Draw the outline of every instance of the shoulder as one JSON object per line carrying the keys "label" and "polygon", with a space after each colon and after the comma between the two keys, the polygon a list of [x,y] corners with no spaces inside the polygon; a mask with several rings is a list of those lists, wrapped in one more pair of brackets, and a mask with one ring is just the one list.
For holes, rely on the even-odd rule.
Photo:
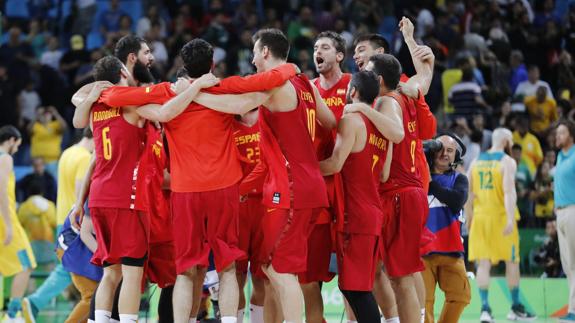
{"label": "shoulder", "polygon": [[0,169],[7,171],[5,172],[9,172],[12,170],[13,164],[13,157],[6,153],[2,153],[4,154],[0,154]]}

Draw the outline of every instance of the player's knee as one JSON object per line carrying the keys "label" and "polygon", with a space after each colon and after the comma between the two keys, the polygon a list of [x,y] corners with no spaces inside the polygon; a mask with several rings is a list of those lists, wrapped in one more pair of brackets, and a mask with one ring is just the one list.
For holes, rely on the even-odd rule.
{"label": "player's knee", "polygon": [[121,267],[118,265],[111,265],[104,268],[104,273],[102,279],[103,280],[114,285],[118,285],[122,278],[122,274]]}
{"label": "player's knee", "polygon": [[233,262],[219,272],[220,275],[224,274],[228,275],[232,273],[235,274],[236,272],[236,266],[235,262]]}

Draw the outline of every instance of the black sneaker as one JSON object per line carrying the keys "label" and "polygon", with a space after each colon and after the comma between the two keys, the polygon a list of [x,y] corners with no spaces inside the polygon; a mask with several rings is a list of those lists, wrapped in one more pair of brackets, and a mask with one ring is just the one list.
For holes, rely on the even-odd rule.
{"label": "black sneaker", "polygon": [[508,321],[509,320],[518,321],[532,321],[536,319],[538,317],[532,313],[528,312],[522,304],[512,305],[511,310],[507,316]]}

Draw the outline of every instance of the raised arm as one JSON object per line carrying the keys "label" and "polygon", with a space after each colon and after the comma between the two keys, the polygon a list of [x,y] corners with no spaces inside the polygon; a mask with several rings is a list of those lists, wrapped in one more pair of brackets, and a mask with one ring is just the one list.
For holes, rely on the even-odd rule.
{"label": "raised arm", "polygon": [[405,134],[404,132],[401,108],[396,100],[390,97],[384,96],[376,99],[375,108],[373,109],[369,106],[363,103],[359,103],[347,105],[344,109],[344,113],[360,112],[366,116],[376,127],[381,134],[392,142],[397,144],[403,140]]}
{"label": "raised arm", "polygon": [[503,233],[505,235],[509,235],[513,231],[515,220],[515,210],[517,201],[517,197],[515,185],[515,181],[516,169],[517,167],[515,161],[511,157],[505,156],[502,161],[503,180],[504,202],[506,213],[507,219],[507,223]]}
{"label": "raised arm", "polygon": [[331,110],[327,106],[321,96],[316,86],[310,81],[310,84],[314,92],[314,98],[316,103],[317,117],[318,120],[323,127],[327,129],[331,129],[336,127],[337,123],[335,116]]}
{"label": "raised arm", "polygon": [[351,152],[356,140],[357,127],[356,116],[347,114],[340,121],[338,128],[335,145],[331,156],[319,163],[321,172],[324,177],[330,175],[340,172],[347,158]]}
{"label": "raised arm", "polygon": [[13,224],[10,215],[9,203],[8,194],[8,180],[13,168],[13,162],[11,157],[6,154],[0,156],[0,212],[2,216],[2,220],[4,223],[4,239],[3,243],[5,247],[12,241],[13,235]]}
{"label": "raised arm", "polygon": [[413,37],[414,27],[411,21],[407,18],[403,17],[399,24],[400,29],[404,37],[404,39],[412,57],[412,60],[417,74],[408,81],[414,84],[418,84],[424,95],[428,93],[430,85],[432,80],[434,63],[435,58],[431,49],[427,46],[418,45]]}

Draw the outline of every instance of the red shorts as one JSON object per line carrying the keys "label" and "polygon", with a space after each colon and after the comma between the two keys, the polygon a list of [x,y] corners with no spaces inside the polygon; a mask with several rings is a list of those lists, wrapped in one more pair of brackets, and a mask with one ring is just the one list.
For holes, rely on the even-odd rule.
{"label": "red shorts", "polygon": [[245,260],[238,261],[236,265],[236,271],[243,274],[247,274],[249,260],[249,267],[251,274],[257,277],[264,278],[266,277],[262,270],[260,261],[262,257],[261,254],[261,248],[263,240],[262,225],[262,219],[266,208],[262,204],[261,198],[254,197],[250,197],[244,202],[240,203],[239,208],[239,246],[247,255],[247,259]]}
{"label": "red shorts", "polygon": [[175,284],[176,276],[175,254],[173,241],[166,241],[164,242],[160,242],[150,243],[149,250],[149,255],[147,265],[145,269],[145,272],[148,278],[152,283],[156,283],[161,289]]}
{"label": "red shorts", "polygon": [[238,238],[239,234],[238,212],[239,208],[239,198],[238,185],[222,189],[205,192],[191,192],[187,193],[171,192],[171,206],[173,218],[174,241],[177,273],[181,274],[195,266],[208,267],[210,249],[213,253],[216,270],[220,272],[236,261],[245,258],[245,253],[240,250]]}
{"label": "red shorts", "polygon": [[419,188],[407,188],[399,191],[385,193],[381,195],[381,199],[384,216],[384,226],[382,234],[381,253],[387,274],[391,277],[403,277],[421,271],[425,268],[420,256],[420,250],[424,215],[428,213],[428,208],[427,197],[423,189]]}
{"label": "red shorts", "polygon": [[355,234],[351,233],[337,232],[336,244],[338,271],[338,283],[340,290],[361,291],[372,291],[374,285],[376,265],[378,261],[379,245],[380,238],[375,235]]}
{"label": "red shorts", "polygon": [[145,257],[148,251],[149,235],[149,219],[146,213],[129,209],[94,207],[90,209],[90,214],[92,219],[97,242],[97,249],[92,258],[92,263],[98,266],[103,266],[104,263],[111,264],[120,264],[122,258],[132,258],[139,259]]}
{"label": "red shorts", "polygon": [[331,256],[332,246],[331,227],[331,223],[324,223],[322,224],[315,224],[308,239],[307,264],[307,270],[303,273],[299,274],[299,282],[302,284],[321,281],[328,282],[332,280],[335,274],[329,272],[329,267]]}
{"label": "red shorts", "polygon": [[264,237],[261,263],[265,265],[273,265],[274,270],[279,273],[289,273],[296,274],[306,272],[307,256],[307,241],[309,236],[314,209],[284,209],[266,208],[266,212],[263,217],[262,226]]}

